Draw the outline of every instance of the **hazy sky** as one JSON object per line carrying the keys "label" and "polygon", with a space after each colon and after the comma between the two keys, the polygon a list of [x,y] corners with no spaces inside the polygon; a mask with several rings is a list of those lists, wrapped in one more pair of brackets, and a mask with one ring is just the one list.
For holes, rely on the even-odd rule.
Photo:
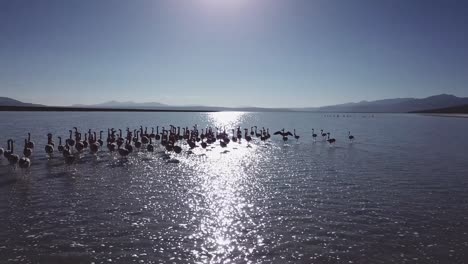
{"label": "hazy sky", "polygon": [[399,97],[423,97],[444,92],[468,97],[468,1],[389,0],[163,0],[159,1],[141,0],[130,1],[110,0],[0,0],[0,96],[7,96],[24,101],[54,105],[89,104],[112,100],[153,101],[181,105],[256,106],[270,107],[317,106],[354,101]]}

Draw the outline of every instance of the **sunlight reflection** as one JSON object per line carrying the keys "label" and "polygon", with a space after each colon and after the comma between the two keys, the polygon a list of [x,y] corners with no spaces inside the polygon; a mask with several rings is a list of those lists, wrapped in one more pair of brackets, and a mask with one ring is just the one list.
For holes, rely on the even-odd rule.
{"label": "sunlight reflection", "polygon": [[[245,141],[238,143],[232,142],[225,148],[216,147],[212,149],[194,149],[194,155],[200,155],[203,160],[183,160],[196,169],[198,175],[194,180],[193,190],[188,191],[198,198],[191,201],[189,205],[198,215],[198,227],[195,232],[190,235],[190,240],[200,242],[199,251],[195,250],[191,252],[196,259],[201,260],[201,263],[221,263],[225,261],[239,261],[255,252],[258,246],[256,243],[246,243],[248,237],[254,236],[253,241],[260,241],[264,239],[255,231],[260,227],[251,215],[254,211],[258,210],[249,199],[254,191],[259,191],[254,179],[252,179],[249,170],[253,170],[258,165],[261,148],[256,144],[247,145]],[[245,113],[239,112],[210,113],[209,119],[213,126],[230,129],[241,124]]]}
{"label": "sunlight reflection", "polygon": [[237,127],[241,122],[242,124],[242,120],[246,114],[245,112],[216,112],[214,113],[210,113],[209,116],[209,121],[211,121],[215,127],[219,127],[223,128],[230,129]]}

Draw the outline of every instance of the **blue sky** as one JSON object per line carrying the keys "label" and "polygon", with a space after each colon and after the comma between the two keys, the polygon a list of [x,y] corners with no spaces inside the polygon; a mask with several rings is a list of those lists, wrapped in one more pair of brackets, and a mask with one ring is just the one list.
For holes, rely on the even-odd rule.
{"label": "blue sky", "polygon": [[401,97],[424,97],[441,93],[468,96],[468,3],[463,1],[383,0],[189,0],[133,1],[111,0],[36,0],[0,0],[0,96],[7,96],[24,101],[54,105],[89,104],[112,100],[144,102],[153,101],[177,105],[198,105],[284,107],[319,106],[354,101]]}

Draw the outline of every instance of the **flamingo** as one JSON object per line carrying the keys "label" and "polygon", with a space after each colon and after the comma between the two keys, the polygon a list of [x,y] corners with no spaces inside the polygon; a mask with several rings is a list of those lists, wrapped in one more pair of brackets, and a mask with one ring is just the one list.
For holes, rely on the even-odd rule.
{"label": "flamingo", "polygon": [[268,138],[268,136],[264,128],[262,128],[261,133],[261,141],[266,141]]}
{"label": "flamingo", "polygon": [[32,149],[28,147],[32,145],[31,144],[27,144],[31,142],[29,138],[27,139],[25,139],[25,144],[23,153],[24,155],[23,157],[19,159],[18,163],[20,168],[22,169],[26,169],[30,167],[31,163],[30,159],[28,158],[31,156],[32,152]]}
{"label": "flamingo", "polygon": [[168,138],[166,132],[166,131],[163,126],[162,129],[160,140],[161,140],[160,144],[165,147],[166,146],[168,142]]}
{"label": "flamingo", "polygon": [[[249,128],[242,128],[238,125],[232,129],[232,134],[227,132],[226,127],[206,127],[199,132],[196,125],[193,128],[170,125],[168,131],[162,127],[162,133],[159,133],[159,127],[151,128],[151,134],[148,133],[148,127],[139,126],[135,130],[127,128],[127,136],[123,138],[121,129],[108,128],[107,143],[107,147],[110,152],[118,151],[121,157],[129,156],[134,150],[143,147],[149,152],[155,152],[155,143],[154,139],[159,138],[161,143],[168,152],[182,153],[184,146],[187,143],[189,150],[199,146],[195,143],[201,141],[201,147],[205,149],[209,147],[213,148],[220,146],[223,148],[227,147],[231,140],[240,144],[241,139],[244,137],[249,147],[254,137],[259,137],[263,142],[271,137],[268,128],[253,126]],[[70,133],[70,138],[64,137],[64,146],[62,146],[62,137],[58,137],[58,147],[56,151],[51,132],[47,136],[47,144],[45,147],[46,154],[51,158],[55,151],[61,152],[67,163],[79,158],[78,152],[83,153],[87,144],[91,154],[96,155],[103,146],[102,135],[103,131],[99,131],[99,138],[97,135],[98,131],[85,130],[84,137],[84,141],[78,128],[73,127],[74,130],[68,130]],[[0,154],[7,158],[13,166],[21,163],[20,167],[25,168],[30,166],[34,143],[31,140],[31,135],[29,132],[27,137],[24,141],[24,148],[22,153],[16,161],[13,153],[14,147],[14,141],[8,140],[8,148],[4,149],[0,148]],[[293,136],[298,141],[300,137],[294,128],[293,133],[283,128],[273,134],[282,136],[283,141],[289,140],[289,136]],[[324,140],[332,146],[336,143],[336,139],[331,137],[330,131],[325,134],[323,128],[320,133]],[[319,134],[312,127],[312,133],[313,141],[315,142]],[[350,142],[354,141],[355,137],[348,130],[348,138]],[[186,153],[193,153],[190,150]],[[219,140],[219,145],[215,143]]]}
{"label": "flamingo", "polygon": [[50,133],[46,136],[48,136],[48,142],[46,146],[45,147],[45,151],[49,156],[50,157],[51,157],[54,151],[54,145],[52,141],[52,134]]}
{"label": "flamingo", "polygon": [[173,151],[178,154],[181,153],[182,149],[180,146],[176,145],[174,146],[173,147]]}
{"label": "flamingo", "polygon": [[225,141],[224,140],[220,140],[220,146],[224,148],[225,147],[227,147],[227,145]]}
{"label": "flamingo", "polygon": [[116,149],[117,145],[115,138],[114,130],[112,129],[110,132],[108,129],[108,136],[106,142],[107,140],[107,147],[110,152],[114,152]]}
{"label": "flamingo", "polygon": [[[78,128],[77,127],[73,127],[73,128],[75,131],[75,146],[80,140],[81,142],[81,133],[78,132]],[[76,146],[75,147],[76,149]]]}
{"label": "flamingo", "polygon": [[[89,130],[88,134],[85,134],[85,138],[84,141],[81,141],[81,133],[80,134],[80,142],[82,142],[83,146],[83,149],[86,149],[90,146],[88,145],[95,142],[95,137],[93,138],[91,134],[91,130]],[[88,136],[89,134],[89,138],[88,140]]]}
{"label": "flamingo", "polygon": [[11,152],[11,147],[10,140],[11,139],[7,140],[7,148],[8,149],[4,150],[3,154],[6,159],[8,159],[9,155],[13,152]]}
{"label": "flamingo", "polygon": [[[252,139],[252,137],[248,135],[248,129],[245,129],[245,135],[244,136],[247,142],[248,142],[249,144]],[[251,133],[253,136],[253,131]]]}
{"label": "flamingo", "polygon": [[294,136],[297,141],[300,137],[299,135],[296,135],[296,129],[294,129]]}
{"label": "flamingo", "polygon": [[118,146],[118,152],[121,157],[125,157],[129,155],[130,153],[129,148],[128,150],[127,146],[124,148],[120,147],[123,145],[119,145],[121,146]]}
{"label": "flamingo", "polygon": [[194,132],[193,131],[189,131],[189,137],[187,141],[187,145],[188,144],[190,149],[195,149],[193,148],[197,147],[196,142],[195,144],[196,140],[194,134]]}
{"label": "flamingo", "polygon": [[27,146],[29,146],[28,141],[29,140],[25,139],[24,149],[23,151],[23,155],[27,158],[29,158],[32,154],[32,149]]}
{"label": "flamingo", "polygon": [[149,136],[151,138],[155,139],[156,135],[154,132],[154,127],[151,127],[152,132],[151,133]]}
{"label": "flamingo", "polygon": [[183,132],[184,136],[183,138],[186,140],[189,140],[190,138],[190,132],[188,128],[188,127],[182,129],[185,131]]}
{"label": "flamingo", "polygon": [[128,152],[128,153],[127,155],[133,152],[133,147],[130,142],[130,140],[127,140],[126,145],[125,143],[125,148]]}
{"label": "flamingo", "polygon": [[238,127],[237,132],[237,137],[239,141],[242,139],[242,134],[240,128],[241,127]]}
{"label": "flamingo", "polygon": [[143,135],[143,128],[141,125],[140,129],[141,133],[140,131],[141,137],[141,142],[144,146],[145,145],[149,143],[149,137],[147,135],[147,128],[145,128],[145,132]]}
{"label": "flamingo", "polygon": [[201,145],[203,149],[206,149],[207,145],[207,143],[203,140],[202,139]]}
{"label": "flamingo", "polygon": [[284,128],[280,131],[278,131],[273,134],[276,135],[281,135],[283,137],[283,141],[287,141],[288,140],[288,136],[293,136],[293,135],[291,132],[287,131],[286,133]]}
{"label": "flamingo", "polygon": [[[85,147],[84,143],[83,142],[82,140],[81,142],[81,133],[77,133],[76,135],[76,139],[75,148],[78,152],[82,152]],[[85,133],[85,138],[87,137]]]}
{"label": "flamingo", "polygon": [[224,128],[222,135],[222,140],[227,144],[229,144],[231,140],[230,139],[228,133],[227,134],[225,129]]}
{"label": "flamingo", "polygon": [[96,155],[99,150],[100,144],[97,142],[93,142],[95,143],[90,144],[89,149],[90,147],[90,152],[94,155]]}
{"label": "flamingo", "polygon": [[159,126],[157,126],[156,129],[155,140],[160,140],[161,137],[159,133]]}
{"label": "flamingo", "polygon": [[26,169],[30,167],[31,166],[31,162],[29,158],[25,157],[23,157],[19,159],[18,163],[20,168],[22,169]]}
{"label": "flamingo", "polygon": [[123,130],[119,129],[119,137],[116,142],[117,142],[117,146],[120,147],[125,141],[123,137],[122,136],[122,131]]}
{"label": "flamingo", "polygon": [[69,144],[70,143],[66,141],[66,143],[63,149],[62,154],[64,158],[65,163],[69,165],[70,165],[75,161],[76,157],[72,154],[71,149]]}
{"label": "flamingo", "polygon": [[100,137],[98,141],[99,145],[102,146],[103,146],[103,142],[104,143],[102,139],[102,137],[103,131],[100,131]]}
{"label": "flamingo", "polygon": [[180,127],[177,127],[177,133],[176,140],[183,140],[184,138],[184,136],[180,134]]}
{"label": "flamingo", "polygon": [[237,142],[237,137],[235,135],[235,129],[232,129],[232,131],[233,135],[231,139],[233,142]]}
{"label": "flamingo", "polygon": [[266,139],[269,139],[271,136],[269,132],[269,128],[267,128],[266,131]]}
{"label": "flamingo", "polygon": [[332,138],[330,138],[330,134],[328,131],[327,136],[328,134],[327,142],[330,144],[334,144],[336,141],[336,139]]}
{"label": "flamingo", "polygon": [[7,158],[10,164],[11,165],[16,166],[19,160],[19,156],[16,154],[14,154],[14,141],[11,139],[9,140],[10,144],[10,148],[11,146],[10,152]]}
{"label": "flamingo", "polygon": [[196,130],[197,134],[196,132],[197,136],[196,141],[199,142],[206,138],[206,134],[204,133],[204,129],[201,129],[201,133],[202,134],[198,135],[198,130]]}
{"label": "flamingo", "polygon": [[67,143],[66,144],[63,149],[62,152],[62,154],[64,158],[68,156],[71,156],[72,154],[70,147]]}
{"label": "flamingo", "polygon": [[258,133],[257,130],[257,126],[255,126],[255,134],[257,138],[262,136],[262,133]]}
{"label": "flamingo", "polygon": [[73,140],[72,135],[73,131],[71,130],[69,130],[69,135],[70,133],[69,139],[66,140],[66,143],[71,147],[75,146],[75,140]]}
{"label": "flamingo", "polygon": [[59,152],[63,152],[64,148],[62,145],[62,138],[60,137],[58,137],[59,141],[58,150]]}
{"label": "flamingo", "polygon": [[135,138],[136,140],[134,142],[135,147],[138,149],[140,149],[142,146],[142,141],[139,140],[139,137],[140,131],[137,131],[136,134],[136,138]]}
{"label": "flamingo", "polygon": [[35,145],[33,141],[31,141],[31,135],[32,134],[28,133],[27,148],[31,149],[32,150],[33,150]]}
{"label": "flamingo", "polygon": [[155,138],[151,136],[149,138],[149,144],[147,146],[147,151],[150,152],[154,152],[154,146],[152,144],[152,138]]}
{"label": "flamingo", "polygon": [[174,150],[174,147],[172,143],[168,141],[167,141],[165,145],[165,147],[166,151],[170,152]]}
{"label": "flamingo", "polygon": [[325,133],[324,134],[323,129],[321,129],[321,134],[323,139],[325,139],[325,138],[327,135],[327,133]]}

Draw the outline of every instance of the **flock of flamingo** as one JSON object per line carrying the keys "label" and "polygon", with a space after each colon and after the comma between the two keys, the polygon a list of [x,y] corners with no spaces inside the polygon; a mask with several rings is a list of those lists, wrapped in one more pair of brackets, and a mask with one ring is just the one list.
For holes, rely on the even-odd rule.
{"label": "flock of flamingo", "polygon": [[[201,146],[204,150],[209,146],[214,147],[215,142],[219,142],[219,146],[224,148],[231,142],[236,142],[240,144],[244,139],[249,146],[254,137],[258,138],[262,141],[267,141],[271,136],[268,129],[263,128],[258,130],[257,126],[250,127],[250,133],[248,128],[242,129],[239,127],[231,129],[232,134],[226,132],[226,129],[208,127],[204,129],[199,130],[196,124],[193,129],[177,127],[170,125],[169,129],[162,128],[160,132],[159,127],[151,128],[151,133],[148,133],[148,128],[142,126],[138,129],[130,130],[128,127],[124,138],[122,129],[109,128],[107,131],[106,148],[111,153],[117,153],[122,157],[126,157],[135,151],[141,151],[154,152],[156,148],[155,144],[158,142],[168,152],[181,153],[182,149],[181,145],[188,145],[189,150]],[[62,142],[62,137],[58,136],[58,145],[54,142],[52,133],[47,134],[47,143],[44,149],[49,158],[53,157],[56,152],[63,156],[65,163],[72,164],[87,150],[93,155],[97,155],[98,152],[104,148],[103,135],[104,131],[94,132],[90,129],[85,133],[80,132],[76,126],[69,133],[69,137]],[[15,167],[18,166],[23,169],[28,169],[31,165],[31,157],[35,148],[35,144],[31,139],[31,135],[29,132],[27,137],[24,141],[23,156],[21,157],[14,152],[14,142],[11,138],[7,142],[7,149],[0,148],[0,158],[3,156],[7,159],[9,164]],[[336,142],[336,138],[330,138],[330,132],[325,133],[322,128],[320,134],[316,134],[314,129],[312,129],[312,138],[314,142],[320,137],[325,141],[332,145]],[[296,134],[295,128],[292,133],[283,129],[272,134],[281,136],[283,141],[287,141],[290,135],[299,141],[300,136]],[[352,143],[354,136],[348,131],[348,138]]]}

